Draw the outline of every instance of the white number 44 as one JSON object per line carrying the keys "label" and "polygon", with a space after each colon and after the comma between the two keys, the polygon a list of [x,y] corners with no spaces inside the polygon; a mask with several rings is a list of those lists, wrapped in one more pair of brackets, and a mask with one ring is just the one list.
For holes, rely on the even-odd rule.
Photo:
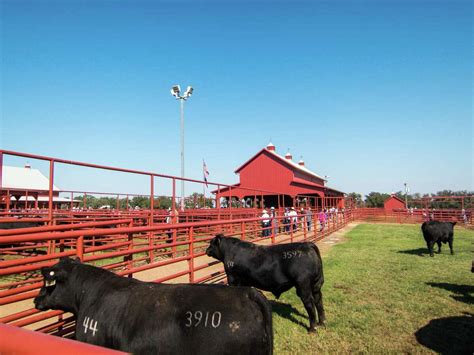
{"label": "white number 44", "polygon": [[85,317],[83,323],[84,329],[84,333],[87,333],[88,329],[89,330],[93,332],[93,336],[95,336],[95,334],[98,330],[98,326],[97,328],[98,322],[88,317]]}

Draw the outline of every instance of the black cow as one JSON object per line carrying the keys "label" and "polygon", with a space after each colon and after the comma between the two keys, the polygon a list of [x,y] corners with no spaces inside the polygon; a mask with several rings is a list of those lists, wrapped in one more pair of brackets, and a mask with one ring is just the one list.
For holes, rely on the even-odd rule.
{"label": "black cow", "polygon": [[44,285],[34,301],[37,309],[42,310],[54,309],[72,312],[76,317],[76,339],[84,342],[137,354],[273,354],[273,340],[271,308],[265,297],[257,289],[246,287],[235,288],[221,285],[157,284],[119,276],[107,270],[84,264],[68,258],[63,258],[55,266],[41,269],[44,279]]}
{"label": "black cow", "polygon": [[433,251],[433,247],[436,242],[438,246],[438,253],[442,252],[441,251],[441,242],[448,243],[450,248],[451,254],[454,254],[453,249],[453,228],[456,222],[448,222],[432,221],[424,222],[421,227],[423,234],[425,240],[431,257],[434,257]]}
{"label": "black cow", "polygon": [[242,286],[252,286],[271,292],[278,298],[281,294],[294,286],[305,307],[309,317],[309,332],[315,331],[316,319],[315,306],[317,310],[319,321],[318,325],[324,326],[325,317],[321,289],[324,281],[321,256],[316,245],[312,243],[295,243],[267,246],[263,246],[229,237],[220,234],[211,240],[210,244],[205,253],[223,262],[227,276],[229,285]]}

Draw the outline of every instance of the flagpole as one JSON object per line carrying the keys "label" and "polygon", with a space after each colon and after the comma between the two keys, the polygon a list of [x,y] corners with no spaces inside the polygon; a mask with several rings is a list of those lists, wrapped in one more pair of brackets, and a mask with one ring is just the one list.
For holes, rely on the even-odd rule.
{"label": "flagpole", "polygon": [[[203,183],[203,209],[206,206],[205,201],[205,183]],[[203,160],[203,177],[205,177],[204,165],[205,163],[203,158]]]}
{"label": "flagpole", "polygon": [[206,189],[204,188],[208,187],[207,184],[207,177],[209,174],[207,168],[207,164],[206,166],[205,162],[203,158],[203,177],[204,181],[203,188],[204,208],[205,207],[206,193]]}

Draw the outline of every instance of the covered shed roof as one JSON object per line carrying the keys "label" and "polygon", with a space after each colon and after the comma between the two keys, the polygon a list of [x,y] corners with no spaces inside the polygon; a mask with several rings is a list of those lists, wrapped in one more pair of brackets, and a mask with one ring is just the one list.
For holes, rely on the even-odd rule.
{"label": "covered shed roof", "polygon": [[[3,165],[2,170],[1,189],[21,190],[38,191],[49,191],[49,178],[45,177],[39,170],[27,166],[25,167],[19,167],[7,166]],[[59,192],[60,190],[57,186],[53,185],[53,191]]]}

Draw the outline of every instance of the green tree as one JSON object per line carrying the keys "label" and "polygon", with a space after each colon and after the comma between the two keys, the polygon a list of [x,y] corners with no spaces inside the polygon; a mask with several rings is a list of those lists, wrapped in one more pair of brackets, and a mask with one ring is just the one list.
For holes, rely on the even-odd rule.
{"label": "green tree", "polygon": [[201,193],[194,192],[194,193],[187,197],[185,203],[185,208],[200,208],[207,207],[212,208],[213,204],[212,203],[212,199],[206,198],[204,201],[204,195]]}
{"label": "green tree", "polygon": [[358,193],[354,192],[352,192],[347,194],[347,198],[352,199],[353,202],[355,207],[362,207],[363,205],[362,195]]}
{"label": "green tree", "polygon": [[383,207],[384,205],[385,200],[389,198],[390,196],[389,194],[376,192],[372,192],[365,196],[365,199],[366,207]]}

